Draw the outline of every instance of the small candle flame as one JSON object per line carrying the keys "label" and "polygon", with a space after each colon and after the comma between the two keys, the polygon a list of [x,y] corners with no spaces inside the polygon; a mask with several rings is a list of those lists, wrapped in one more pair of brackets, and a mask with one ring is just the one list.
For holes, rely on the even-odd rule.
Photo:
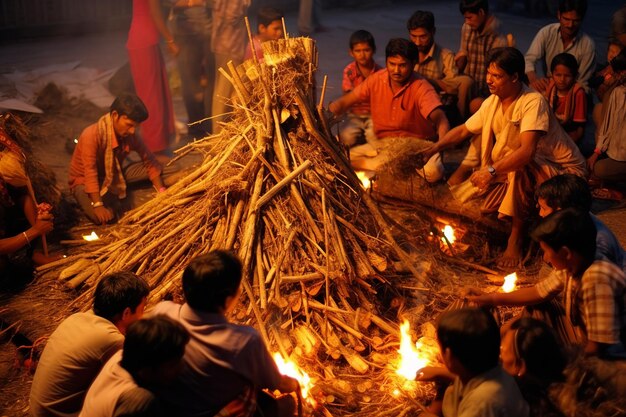
{"label": "small candle flame", "polygon": [[[456,240],[455,232],[451,225],[445,225],[443,229],[442,228],[442,232],[447,239],[450,244],[453,244]],[[442,236],[442,240],[446,243],[444,238]]]}
{"label": "small candle flame", "polygon": [[370,188],[371,186],[371,181],[364,171],[356,171],[356,174],[358,178],[361,182],[364,189],[366,190]]}
{"label": "small candle flame", "polygon": [[504,277],[504,282],[501,288],[502,288],[502,292],[509,293],[515,290],[516,286],[517,276],[515,272]]}
{"label": "small candle flame", "polygon": [[84,240],[89,241],[94,241],[99,239],[99,236],[94,232],[96,231],[92,231],[91,234],[82,236]]}

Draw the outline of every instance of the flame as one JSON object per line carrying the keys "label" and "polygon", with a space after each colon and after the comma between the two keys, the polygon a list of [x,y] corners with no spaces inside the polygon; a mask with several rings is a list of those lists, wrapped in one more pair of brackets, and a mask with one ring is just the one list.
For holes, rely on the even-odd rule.
{"label": "flame", "polygon": [[[455,232],[451,225],[445,225],[443,229],[442,228],[442,232],[449,242],[451,244],[452,244],[456,241]],[[442,240],[445,244],[446,243],[444,238],[442,236]]]}
{"label": "flame", "polygon": [[358,178],[361,182],[364,189],[366,190],[370,188],[371,186],[371,182],[367,175],[364,171],[356,171],[356,174]]}
{"label": "flame", "polygon": [[409,333],[410,325],[406,319],[400,327],[401,333],[400,348],[398,351],[401,357],[399,366],[395,372],[409,380],[414,380],[418,370],[434,362],[438,353],[435,348],[429,346],[421,339],[417,341],[414,346]]}
{"label": "flame", "polygon": [[293,361],[289,360],[285,360],[280,353],[277,352],[273,354],[273,358],[276,363],[281,374],[292,377],[298,381],[300,385],[302,397],[303,398],[310,402],[314,402],[309,396],[309,392],[313,385],[311,379],[307,373],[300,369],[298,367]]}
{"label": "flame", "polygon": [[84,240],[89,241],[94,241],[99,239],[99,236],[94,232],[96,231],[92,231],[90,235],[84,235],[82,236]]}
{"label": "flame", "polygon": [[516,288],[517,275],[514,271],[513,273],[508,275],[504,277],[504,283],[501,288],[503,292],[508,293],[513,292]]}

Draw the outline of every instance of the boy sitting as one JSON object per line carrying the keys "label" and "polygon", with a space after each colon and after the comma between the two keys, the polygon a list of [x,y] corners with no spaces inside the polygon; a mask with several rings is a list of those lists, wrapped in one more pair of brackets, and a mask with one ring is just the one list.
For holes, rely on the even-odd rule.
{"label": "boy sitting", "polygon": [[252,416],[257,408],[257,389],[279,390],[283,392],[294,392],[298,387],[297,380],[280,374],[259,333],[252,327],[230,323],[225,316],[235,305],[239,295],[242,276],[242,265],[238,258],[226,251],[213,251],[192,260],[183,273],[182,285],[186,303],[182,305],[167,301],[158,304],[151,314],[164,314],[180,322],[190,333],[191,339],[184,355],[185,367],[173,385],[159,394],[165,403],[174,409],[177,416],[219,416],[233,415],[234,409],[239,417]]}
{"label": "boy sitting", "polygon": [[568,208],[553,213],[544,219],[531,234],[532,238],[538,242],[544,253],[544,260],[553,266],[555,270],[551,275],[534,286],[507,293],[491,293],[468,297],[469,301],[482,305],[507,305],[530,306],[554,299],[563,292],[565,318],[555,316],[560,311],[547,308],[544,314],[544,320],[558,323],[552,326],[564,342],[575,343],[583,341],[585,354],[609,358],[626,358],[626,352],[624,348],[626,315],[626,277],[621,267],[605,260],[596,260],[596,228],[588,211],[572,208]]}
{"label": "boy sitting", "polygon": [[426,412],[422,416],[441,415],[445,417],[477,417],[481,416],[500,417],[523,417],[529,415],[529,409],[513,377],[506,373],[499,364],[500,340],[500,332],[497,324],[492,316],[484,310],[476,308],[465,308],[446,312],[441,315],[437,328],[437,336],[443,361],[447,369],[432,367],[427,367],[419,370],[416,380],[427,381],[451,382],[444,395],[440,410],[431,410],[437,413]]}
{"label": "boy sitting", "polygon": [[[282,21],[284,14],[282,11],[275,8],[265,6],[260,8],[257,13],[257,33],[253,38],[254,51],[259,61],[263,63],[263,54],[262,43],[268,41],[281,39],[284,35],[283,30],[283,25]],[[245,49],[244,60],[251,59],[253,56],[252,46],[248,43]]]}
{"label": "boy sitting", "polygon": [[[374,60],[373,57],[376,51],[376,44],[373,36],[370,32],[363,30],[358,30],[352,34],[349,41],[350,47],[350,56],[355,59],[343,69],[342,91],[346,94],[353,90],[367,78],[371,74],[382,69]],[[361,101],[351,106],[348,111],[347,118],[341,127],[339,135],[341,142],[347,146],[352,146],[365,143],[370,142],[375,138],[373,128],[370,110],[370,105],[368,101]]]}
{"label": "boy sitting", "polygon": [[155,386],[166,385],[174,379],[181,369],[183,355],[190,336],[181,324],[162,315],[151,318],[139,320],[130,325],[126,334],[123,350],[118,351],[105,365],[89,389],[84,405],[79,417],[147,416],[155,417],[167,415],[162,408],[159,400],[151,390]]}

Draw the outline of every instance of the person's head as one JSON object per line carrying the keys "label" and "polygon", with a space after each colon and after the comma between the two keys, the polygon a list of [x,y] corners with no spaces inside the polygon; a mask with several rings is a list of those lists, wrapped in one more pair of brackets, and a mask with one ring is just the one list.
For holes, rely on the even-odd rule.
{"label": "person's head", "polygon": [[95,289],[94,295],[93,310],[96,315],[104,318],[110,321],[124,334],[129,325],[142,317],[150,289],[148,285],[144,279],[131,272],[125,272],[124,271],[109,274],[101,278]]}
{"label": "person's head", "polygon": [[123,346],[121,366],[129,372],[140,386],[149,385],[163,385],[174,380],[182,368],[182,359],[185,351],[185,347],[190,338],[186,329],[179,323],[163,315],[157,316],[136,321],[128,327]]}
{"label": "person's head", "polygon": [[586,211],[590,211],[592,202],[592,197],[587,183],[582,177],[571,174],[562,174],[553,177],[543,182],[537,189],[535,193],[539,209],[539,216],[543,218],[558,210],[573,207]]}
{"label": "person's head", "polygon": [[531,233],[531,237],[538,242],[544,254],[544,260],[558,270],[566,270],[575,276],[581,275],[584,270],[595,258],[596,246],[596,228],[588,210],[571,207],[554,212],[542,220]]}
{"label": "person's head", "polygon": [[268,6],[264,6],[259,9],[257,13],[257,32],[261,41],[263,42],[273,40],[277,40],[284,37],[282,20],[285,14],[281,10]]}
{"label": "person's head", "polygon": [[371,33],[365,30],[357,30],[351,35],[349,40],[350,54],[359,65],[369,67],[373,64],[373,57],[376,51],[375,39]]}
{"label": "person's head", "polygon": [[557,91],[562,92],[568,92],[574,85],[578,75],[578,63],[575,57],[568,53],[560,53],[553,58],[550,67],[552,75]]}
{"label": "person's head", "polygon": [[609,63],[622,51],[623,47],[622,43],[617,39],[613,37],[608,38],[607,53],[607,62]]}
{"label": "person's head", "polygon": [[576,36],[579,30],[587,10],[587,0],[561,0],[559,4],[559,8],[557,13],[557,17],[559,21],[562,34],[567,37],[572,38]]}
{"label": "person's head", "polygon": [[500,345],[500,334],[498,326],[492,315],[480,308],[464,308],[460,309],[447,311],[440,316],[437,327],[437,336],[441,351],[441,355],[445,365],[451,372],[461,376],[474,376],[486,371],[498,365]]}
{"label": "person's head", "polygon": [[418,61],[419,53],[416,45],[406,39],[400,38],[393,38],[388,43],[386,47],[386,66],[392,83],[399,85],[403,85],[408,82],[413,72],[413,68]]}
{"label": "person's head", "polygon": [[148,118],[148,111],[142,100],[134,94],[125,93],[115,98],[109,109],[114,130],[117,136],[121,138],[129,136],[134,134],[137,126]]}
{"label": "person's head", "polygon": [[525,83],[527,79],[525,73],[525,63],[523,54],[515,48],[511,47],[502,47],[493,49],[489,52],[486,63],[487,69],[486,82],[489,88],[490,93],[498,96],[501,98],[516,96],[522,87],[522,83]]}
{"label": "person's head", "polygon": [[429,11],[424,11],[418,10],[410,17],[407,23],[407,28],[409,32],[410,40],[417,46],[420,53],[428,53],[434,42],[434,37],[436,30],[435,25],[435,21],[433,13]]}
{"label": "person's head", "polygon": [[626,71],[626,48],[623,48],[609,63],[614,73],[618,74],[623,72]]}
{"label": "person's head", "polygon": [[460,11],[464,18],[465,23],[473,29],[478,30],[482,29],[489,16],[489,7],[488,0],[461,0],[459,6]]}
{"label": "person's head", "polygon": [[508,373],[521,379],[546,386],[553,382],[563,380],[563,372],[566,365],[566,358],[552,329],[543,321],[529,317],[523,317],[513,322],[502,338],[500,354],[503,368]]}
{"label": "person's head", "polygon": [[240,260],[233,254],[226,251],[217,250],[194,258],[184,270],[182,278],[183,292],[187,303],[192,309],[214,313],[227,312],[237,298],[242,277],[242,266]]}

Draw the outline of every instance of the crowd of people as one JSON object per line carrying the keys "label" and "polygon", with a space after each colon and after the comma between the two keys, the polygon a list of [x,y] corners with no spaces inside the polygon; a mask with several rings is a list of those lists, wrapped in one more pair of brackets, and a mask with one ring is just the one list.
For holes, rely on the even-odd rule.
{"label": "crowd of people", "polygon": [[[435,16],[430,11],[418,10],[407,21],[407,39],[393,38],[385,46],[385,66],[375,63],[376,41],[368,30],[356,30],[349,39],[351,62],[343,71],[342,96],[327,106],[335,116],[345,116],[337,137],[348,149],[353,168],[376,172],[398,155],[396,144],[409,138],[430,142],[416,157],[416,172],[432,183],[446,180],[453,194],[463,201],[481,198],[481,212],[511,220],[511,232],[499,265],[506,269],[519,266],[526,239],[535,240],[554,271],[538,284],[509,293],[488,293],[468,288],[466,301],[474,306],[445,312],[438,320],[437,336],[445,368],[423,368],[416,376],[417,381],[437,381],[440,393],[424,415],[463,416],[526,416],[557,412],[547,393],[550,385],[561,380],[570,355],[587,355],[606,360],[626,360],[626,256],[616,236],[590,211],[593,196],[615,195],[605,185],[625,180],[626,166],[624,131],[626,88],[626,6],[614,13],[606,67],[597,67],[594,41],[579,28],[588,8],[587,0],[560,0],[556,22],[539,30],[525,55],[514,47],[513,35],[502,33],[500,20],[490,12],[488,0],[460,0],[459,10],[466,21],[460,29],[460,47],[456,53],[435,43]],[[211,416],[294,415],[294,401],[276,405],[262,390],[297,391],[298,381],[280,374],[259,333],[254,328],[229,322],[227,316],[238,299],[242,277],[241,261],[231,253],[217,250],[192,260],[182,275],[183,304],[163,300],[143,315],[150,291],[144,279],[128,271],[102,276],[94,292],[93,311],[70,315],[50,336],[35,372],[30,397],[31,416]],[[262,43],[284,37],[283,12],[270,6],[259,9],[254,39],[247,45],[243,20],[250,4],[243,0],[181,0],[171,0],[168,19],[158,0],[134,0],[132,24],[127,45],[136,93],[118,95],[107,113],[81,133],[70,164],[70,190],[87,218],[98,225],[110,222],[123,212],[127,183],[149,180],[157,193],[166,191],[167,170],[160,161],[167,157],[173,126],[172,104],[159,42],[162,37],[177,59],[185,107],[193,134],[216,132],[227,115],[232,86],[217,70],[230,60],[263,59]],[[0,127],[0,210],[20,210],[25,220],[16,231],[2,224],[0,256],[17,252],[53,229],[53,217],[45,207],[38,208],[28,189],[24,154],[19,143]],[[486,308],[504,305],[524,307],[520,317],[500,327]],[[466,141],[467,153],[454,172],[447,172],[442,153]],[[590,117],[596,125],[595,149],[585,156],[579,146]],[[315,1],[307,1],[309,26],[303,34],[323,30],[315,15]],[[127,163],[130,151],[138,152],[141,162]],[[542,217],[529,233],[532,215]]]}

